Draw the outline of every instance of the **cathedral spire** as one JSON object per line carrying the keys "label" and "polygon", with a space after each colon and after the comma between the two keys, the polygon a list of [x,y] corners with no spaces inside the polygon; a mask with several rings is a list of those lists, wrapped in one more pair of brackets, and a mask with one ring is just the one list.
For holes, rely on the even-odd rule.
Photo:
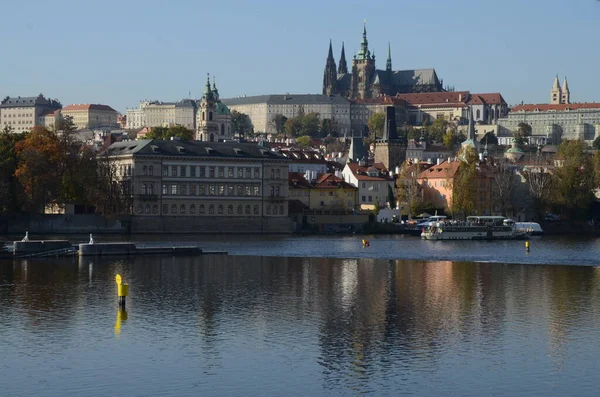
{"label": "cathedral spire", "polygon": [[340,59],[338,69],[338,75],[343,74],[347,74],[348,72],[346,60],[344,45],[344,42],[342,42],[342,46]]}
{"label": "cathedral spire", "polygon": [[364,22],[362,39],[361,42],[360,50],[358,54],[358,59],[360,59],[365,60],[370,58],[370,53],[368,49],[368,44],[366,26],[366,19]]}
{"label": "cathedral spire", "polygon": [[334,95],[337,81],[337,74],[335,61],[333,57],[332,43],[330,39],[328,55],[324,72],[323,83],[323,95]]}
{"label": "cathedral spire", "polygon": [[570,93],[567,81],[567,77],[565,76],[561,91],[562,97],[562,103],[566,104],[570,104]]}
{"label": "cathedral spire", "polygon": [[563,103],[563,95],[562,91],[560,87],[559,78],[556,74],[551,91],[551,104],[559,104]]}
{"label": "cathedral spire", "polygon": [[391,50],[391,46],[389,42],[388,43],[388,51],[386,65],[386,71],[391,72],[392,70]]}
{"label": "cathedral spire", "polygon": [[332,42],[330,38],[329,49],[328,56],[327,60],[329,61],[331,59],[333,60],[334,58],[333,57]]}

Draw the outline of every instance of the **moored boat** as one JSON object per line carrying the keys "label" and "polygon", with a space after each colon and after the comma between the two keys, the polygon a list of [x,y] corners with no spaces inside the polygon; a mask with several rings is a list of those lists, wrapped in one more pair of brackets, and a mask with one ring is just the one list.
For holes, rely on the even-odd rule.
{"label": "moored boat", "polygon": [[521,239],[526,238],[530,235],[527,231],[519,230],[513,220],[500,216],[469,216],[466,221],[444,220],[435,223],[423,229],[421,235],[422,238],[428,240],[490,240],[513,239]]}

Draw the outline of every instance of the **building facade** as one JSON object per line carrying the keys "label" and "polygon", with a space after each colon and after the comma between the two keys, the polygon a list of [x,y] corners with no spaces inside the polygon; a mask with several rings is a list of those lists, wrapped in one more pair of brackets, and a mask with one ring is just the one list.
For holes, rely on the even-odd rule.
{"label": "building facade", "polygon": [[324,72],[323,85],[323,95],[339,95],[353,99],[374,98],[383,95],[394,96],[399,93],[426,92],[438,92],[443,91],[443,81],[439,79],[434,69],[396,70],[392,69],[391,49],[389,44],[385,71],[376,68],[375,55],[369,49],[365,24],[363,31],[359,52],[353,55],[350,74],[347,68],[345,50],[343,44],[339,65],[337,69],[333,54],[332,46],[330,41],[328,55]]}
{"label": "building facade", "polygon": [[302,174],[303,173],[290,172],[289,177],[289,188],[290,200],[296,200],[300,201],[310,209],[317,210],[354,210],[359,208],[358,195],[358,189],[351,184],[346,182],[341,178],[332,173],[325,173],[320,175],[315,179],[311,179],[310,173]]}
{"label": "building facade", "polygon": [[388,200],[388,185],[392,190],[395,189],[394,183],[394,179],[382,163],[376,163],[370,166],[363,162],[358,163],[347,163],[342,172],[343,179],[347,182],[358,188],[358,203],[363,210],[373,210],[377,204],[381,208],[385,207]]}
{"label": "building facade", "polygon": [[61,111],[62,117],[71,117],[75,126],[79,130],[97,128],[101,127],[116,128],[120,127],[117,121],[119,113],[109,106],[100,104],[75,104],[64,107]]}
{"label": "building facade", "polygon": [[203,227],[208,232],[222,231],[239,232],[243,230],[251,232],[270,231],[290,231],[286,228],[288,197],[288,159],[252,144],[165,140],[140,140],[114,143],[106,150],[121,178],[130,188],[134,216],[148,223],[142,230],[157,230],[167,221],[178,232],[196,232],[200,230],[182,230],[188,227],[194,228]]}
{"label": "building facade", "polygon": [[185,99],[178,102],[141,101],[137,109],[128,109],[126,112],[126,124],[128,129],[140,129],[146,127],[165,127],[181,125],[191,130],[195,130],[196,126],[195,121],[197,105],[195,101],[189,99]]}
{"label": "building facade", "polygon": [[321,120],[327,119],[332,120],[337,134],[342,136],[350,133],[350,103],[347,99],[337,96],[316,95],[310,94],[302,95],[287,94],[283,95],[268,95],[222,99],[223,103],[231,109],[248,115],[252,123],[255,132],[277,133],[273,120],[275,115],[282,115],[289,119],[306,113],[317,113]]}
{"label": "building facade", "polygon": [[196,123],[197,127],[196,134],[196,139],[202,141],[212,142],[216,141],[221,142],[233,139],[232,122],[231,112],[229,108],[221,102],[214,80],[212,89],[208,77],[203,96],[198,105],[198,111],[196,117]]}
{"label": "building facade", "polygon": [[36,97],[5,97],[0,104],[0,124],[2,128],[9,127],[16,133],[26,132],[36,126],[46,126],[46,116],[62,108],[62,105],[56,100],[46,98],[41,94]]}

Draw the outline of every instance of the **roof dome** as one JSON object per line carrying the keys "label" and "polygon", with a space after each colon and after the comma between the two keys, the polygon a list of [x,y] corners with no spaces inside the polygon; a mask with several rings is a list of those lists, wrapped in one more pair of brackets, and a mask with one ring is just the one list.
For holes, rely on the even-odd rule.
{"label": "roof dome", "polygon": [[231,113],[230,109],[224,104],[223,103],[219,101],[216,105],[216,114],[219,115],[230,115]]}

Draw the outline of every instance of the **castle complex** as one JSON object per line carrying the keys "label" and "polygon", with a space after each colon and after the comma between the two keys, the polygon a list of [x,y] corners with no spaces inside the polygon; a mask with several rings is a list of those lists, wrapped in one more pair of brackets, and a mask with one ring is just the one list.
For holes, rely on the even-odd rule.
{"label": "castle complex", "polygon": [[333,54],[331,42],[324,72],[322,95],[341,95],[350,99],[365,99],[378,97],[384,95],[393,96],[397,94],[412,93],[443,92],[443,80],[439,79],[434,69],[423,69],[392,71],[391,50],[389,46],[385,70],[376,69],[375,54],[369,51],[366,28],[366,24],[363,29],[363,33],[359,52],[353,56],[351,72],[349,73],[347,66],[344,46],[342,43],[341,57],[337,69]]}

